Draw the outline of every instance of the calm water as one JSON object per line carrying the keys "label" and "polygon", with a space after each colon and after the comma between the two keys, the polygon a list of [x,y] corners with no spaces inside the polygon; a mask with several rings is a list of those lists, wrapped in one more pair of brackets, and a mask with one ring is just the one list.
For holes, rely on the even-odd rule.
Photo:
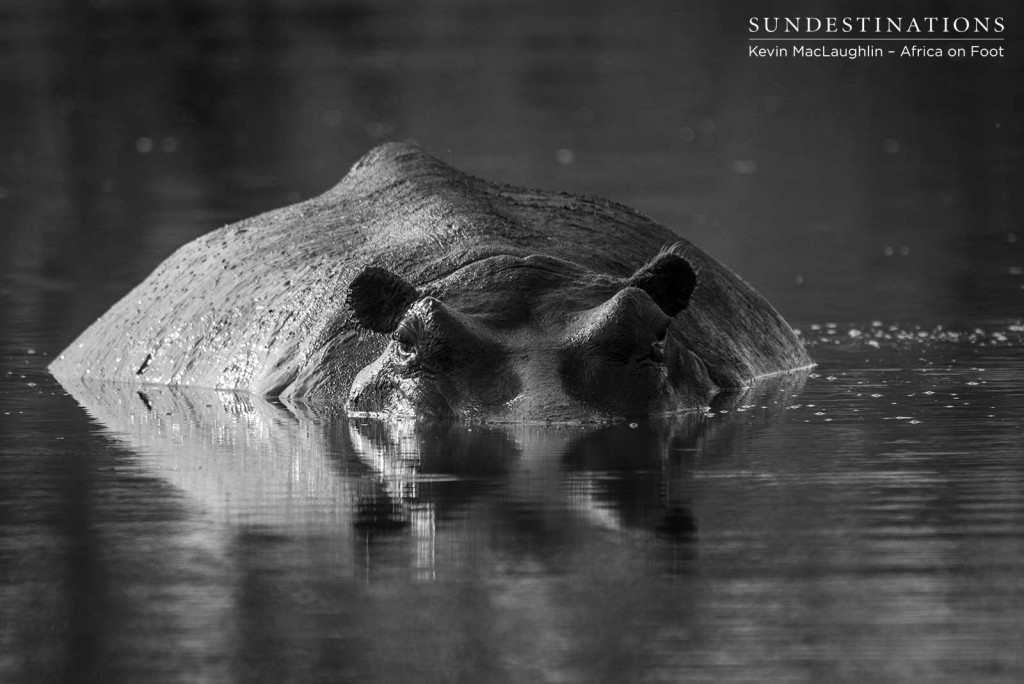
{"label": "calm water", "polygon": [[[1024,143],[1018,10],[1011,3],[976,3],[974,13],[1007,16],[1006,59],[990,62],[756,62],[747,57],[745,26],[753,4],[673,3],[650,15],[614,2],[452,2],[431,10],[418,3],[213,2],[4,2],[0,8],[0,676],[2,682],[405,682],[600,682],[749,681],[1016,682],[1024,678],[1024,419]],[[499,181],[608,196],[641,209],[687,236],[751,281],[801,330],[820,366],[720,402],[707,414],[603,427],[384,424],[222,393],[96,385],[62,388],[44,371],[50,357],[177,246],[222,224],[324,191],[376,140],[409,137],[456,166]],[[823,4],[774,3],[773,13],[823,14]],[[947,3],[905,3],[901,13],[948,15]]]}

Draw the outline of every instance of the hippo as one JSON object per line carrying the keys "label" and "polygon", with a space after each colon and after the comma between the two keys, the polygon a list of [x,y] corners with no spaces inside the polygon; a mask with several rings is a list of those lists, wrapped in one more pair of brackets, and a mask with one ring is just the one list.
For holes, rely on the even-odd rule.
{"label": "hippo", "polygon": [[694,245],[635,210],[604,199],[495,184],[458,171],[410,143],[386,143],[365,154],[336,186],[317,197],[214,230],[181,247],[78,337],[49,366],[56,378],[200,387],[245,392],[294,404],[339,406],[356,415],[512,422],[606,421],[703,409],[720,393],[744,389],[761,378],[813,366],[799,338],[773,307],[747,283]]}

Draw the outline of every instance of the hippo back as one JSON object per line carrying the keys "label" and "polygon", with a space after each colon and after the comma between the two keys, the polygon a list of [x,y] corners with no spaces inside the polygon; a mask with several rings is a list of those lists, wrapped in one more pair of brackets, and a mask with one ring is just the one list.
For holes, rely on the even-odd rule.
{"label": "hippo back", "polygon": [[626,277],[666,245],[687,258],[700,275],[691,308],[679,315],[678,325],[689,346],[702,358],[719,386],[741,386],[758,376],[805,366],[811,363],[790,328],[763,298],[736,276],[694,246],[632,209],[601,199],[497,185],[463,174],[409,144],[389,143],[374,149],[356,163],[339,184],[318,197],[217,229],[181,247],[73,342],[50,366],[55,375],[130,382],[188,385],[315,401],[344,401],[354,375],[381,351],[383,340],[358,328],[344,302],[349,282],[368,265],[385,267],[418,287],[437,281],[469,264],[492,256],[541,254],[568,260],[594,271]]}

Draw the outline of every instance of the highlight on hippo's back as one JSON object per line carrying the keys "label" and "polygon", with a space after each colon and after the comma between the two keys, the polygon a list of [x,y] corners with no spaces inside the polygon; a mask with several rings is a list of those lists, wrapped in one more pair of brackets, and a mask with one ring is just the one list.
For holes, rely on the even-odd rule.
{"label": "highlight on hippo's back", "polygon": [[654,415],[704,408],[717,393],[745,388],[759,378],[809,367],[813,364],[793,330],[761,295],[703,251],[632,209],[603,199],[498,185],[463,174],[410,144],[391,143],[375,148],[355,164],[338,185],[318,197],[220,228],[183,246],[77,338],[49,367],[57,378],[191,386],[238,391],[300,403],[343,404],[349,412],[397,417],[463,418],[492,421],[590,421]]}

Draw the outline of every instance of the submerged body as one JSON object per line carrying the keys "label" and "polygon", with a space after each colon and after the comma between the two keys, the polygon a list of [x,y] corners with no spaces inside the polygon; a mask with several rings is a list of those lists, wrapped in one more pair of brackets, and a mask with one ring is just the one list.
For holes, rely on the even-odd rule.
{"label": "submerged body", "polygon": [[371,150],[335,188],[316,198],[218,229],[182,247],[74,341],[50,366],[54,375],[126,382],[172,384],[238,390],[294,401],[345,404],[349,410],[379,414],[478,418],[488,420],[575,420],[648,415],[704,407],[716,392],[744,387],[759,377],[806,367],[812,363],[792,329],[752,287],[693,245],[633,210],[601,199],[500,186],[462,174],[411,145],[391,143]]}

